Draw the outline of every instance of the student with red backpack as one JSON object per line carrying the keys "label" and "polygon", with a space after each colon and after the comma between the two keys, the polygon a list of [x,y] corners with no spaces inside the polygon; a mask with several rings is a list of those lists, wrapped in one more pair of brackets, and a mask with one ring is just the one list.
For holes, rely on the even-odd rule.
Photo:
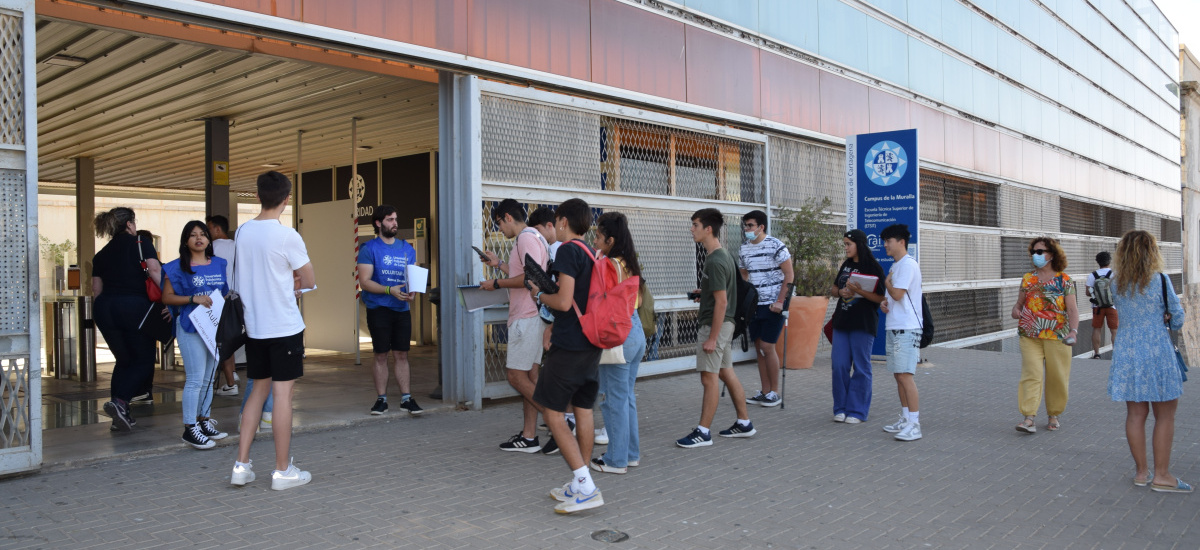
{"label": "student with red backpack", "polygon": [[[603,496],[592,479],[586,457],[591,458],[594,441],[594,422],[592,410],[598,393],[598,370],[602,348],[612,348],[622,344],[628,336],[632,323],[631,319],[639,278],[632,277],[618,284],[615,266],[610,262],[596,262],[596,252],[580,239],[593,222],[589,205],[581,199],[569,199],[556,209],[554,223],[557,240],[563,243],[555,257],[558,291],[548,295],[530,280],[530,291],[536,302],[546,305],[555,315],[550,348],[544,356],[542,369],[533,394],[534,401],[544,408],[543,417],[574,477],[566,485],[551,490],[550,495],[559,502],[554,511],[563,515],[604,505]],[[574,407],[576,419],[576,435],[572,434],[565,417],[568,404]]]}

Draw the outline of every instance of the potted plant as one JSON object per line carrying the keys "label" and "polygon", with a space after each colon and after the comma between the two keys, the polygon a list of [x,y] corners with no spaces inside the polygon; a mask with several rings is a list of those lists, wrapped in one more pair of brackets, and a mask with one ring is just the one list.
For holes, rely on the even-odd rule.
{"label": "potted plant", "polygon": [[[828,214],[832,202],[827,198],[808,198],[797,208],[778,207],[770,225],[771,233],[788,247],[792,257],[795,289],[789,308],[788,329],[786,335],[786,369],[810,368],[813,364],[829,301],[828,290],[832,285],[844,254],[841,244],[844,225],[835,225]],[[785,347],[777,344],[776,350],[782,357]]]}

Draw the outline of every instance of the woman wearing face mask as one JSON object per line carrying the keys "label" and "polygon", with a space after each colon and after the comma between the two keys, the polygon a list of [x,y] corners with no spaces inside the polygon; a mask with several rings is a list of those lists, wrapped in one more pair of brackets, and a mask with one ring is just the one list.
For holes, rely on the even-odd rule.
{"label": "woman wearing face mask", "polygon": [[1073,282],[1065,272],[1067,259],[1056,239],[1040,237],[1031,241],[1028,248],[1035,269],[1023,276],[1018,297],[1010,315],[1018,321],[1022,359],[1022,370],[1018,391],[1018,405],[1024,420],[1015,427],[1018,431],[1030,434],[1036,433],[1035,417],[1044,388],[1048,421],[1046,429],[1053,431],[1060,428],[1059,416],[1064,411],[1067,401],[1072,346],[1075,342],[1079,319]]}
{"label": "woman wearing face mask", "polygon": [[[842,264],[830,293],[838,299],[833,315],[832,385],[834,421],[856,424],[867,421],[872,393],[871,351],[877,331],[879,303],[885,299],[882,293],[884,273],[867,243],[867,236],[862,230],[854,229],[845,233],[843,239],[846,260]],[[853,273],[875,277],[875,283],[864,289],[860,283],[850,280]]]}
{"label": "woman wearing face mask", "polygon": [[163,270],[167,276],[163,289],[163,304],[180,308],[177,315],[176,336],[185,368],[185,382],[182,401],[184,431],[181,439],[199,450],[211,448],[215,445],[213,440],[225,438],[227,434],[215,429],[216,420],[209,418],[217,360],[209,350],[189,317],[198,308],[211,308],[213,304],[211,294],[216,291],[225,296],[229,290],[226,274],[226,261],[214,255],[207,227],[204,222],[196,220],[187,223],[182,233],[179,249],[180,257],[164,265]]}

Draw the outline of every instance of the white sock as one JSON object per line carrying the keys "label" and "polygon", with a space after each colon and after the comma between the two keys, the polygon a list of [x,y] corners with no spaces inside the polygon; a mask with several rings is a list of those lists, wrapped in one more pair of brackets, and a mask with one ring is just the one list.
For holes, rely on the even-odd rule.
{"label": "white sock", "polygon": [[908,407],[902,407],[902,416],[906,421],[911,419],[910,418],[910,412]]}
{"label": "white sock", "polygon": [[748,419],[740,419],[740,418],[736,420],[738,424],[743,427],[748,427],[751,425],[751,421]]}
{"label": "white sock", "polygon": [[241,466],[242,467],[246,468],[250,468],[252,463],[248,462],[244,463],[240,462],[235,459],[235,467]]}
{"label": "white sock", "polygon": [[771,391],[766,394],[766,397],[773,398],[774,398],[778,397],[776,393],[777,392]]}
{"label": "white sock", "polygon": [[579,469],[573,471],[572,487],[572,491],[577,493],[588,494],[592,493],[597,489],[590,474],[589,467],[585,465]]}
{"label": "white sock", "polygon": [[711,434],[709,428],[702,426],[698,426],[698,428],[703,434],[707,436]]}
{"label": "white sock", "polygon": [[910,420],[912,423],[916,423],[919,424],[919,412],[917,411],[911,411],[909,414]]}

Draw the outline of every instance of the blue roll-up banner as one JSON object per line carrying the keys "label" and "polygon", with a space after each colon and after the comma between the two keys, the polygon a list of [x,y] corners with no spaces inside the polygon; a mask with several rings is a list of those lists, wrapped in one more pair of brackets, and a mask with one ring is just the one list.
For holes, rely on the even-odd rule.
{"label": "blue roll-up banner", "polygon": [[[908,253],[919,261],[918,248],[919,201],[919,167],[916,129],[848,136],[846,148],[847,170],[847,229],[859,228],[865,232],[872,252],[881,265],[886,276],[894,262],[886,253],[879,235],[884,228],[894,224],[906,224],[912,236],[908,246]],[[885,318],[882,312],[872,355],[886,355],[884,334]]]}

